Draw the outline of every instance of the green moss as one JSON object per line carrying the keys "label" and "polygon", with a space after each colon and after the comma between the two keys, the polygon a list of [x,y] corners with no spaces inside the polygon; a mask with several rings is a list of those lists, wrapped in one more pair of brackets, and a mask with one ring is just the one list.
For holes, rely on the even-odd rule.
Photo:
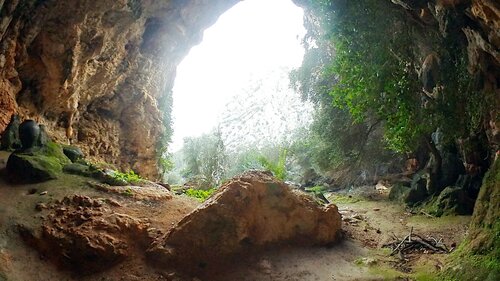
{"label": "green moss", "polygon": [[[61,166],[71,163],[70,159],[64,154],[62,146],[54,142],[48,142],[43,148],[39,150],[39,153],[48,156],[53,157],[58,159],[61,164]],[[33,154],[38,155],[38,151]]]}
{"label": "green moss", "polygon": [[330,195],[328,199],[332,202],[337,204],[341,204],[356,203],[362,201],[361,198],[349,195],[333,194],[331,195]]}
{"label": "green moss", "polygon": [[318,193],[323,193],[327,191],[326,188],[327,187],[321,186],[313,186],[315,187],[305,188],[305,191],[317,194]]}
{"label": "green moss", "polygon": [[476,204],[472,221],[468,237],[452,255],[449,261],[449,265],[441,277],[450,280],[500,280],[500,223],[499,219],[500,213],[500,161],[497,160],[485,176]]}

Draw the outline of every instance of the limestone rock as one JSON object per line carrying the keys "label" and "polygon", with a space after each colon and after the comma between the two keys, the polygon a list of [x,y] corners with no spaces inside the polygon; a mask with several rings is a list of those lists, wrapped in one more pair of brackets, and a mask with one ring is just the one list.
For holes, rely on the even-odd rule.
{"label": "limestone rock", "polygon": [[46,1],[15,0],[0,2],[0,133],[4,130],[12,114],[17,113],[24,119],[32,118],[47,126],[47,130],[53,139],[61,143],[71,140],[76,144],[92,159],[115,164],[122,170],[132,169],[147,177],[156,177],[156,151],[165,129],[164,119],[170,118],[169,102],[177,65],[194,45],[201,41],[204,29],[213,24],[220,14],[238,2],[237,0],[163,1],[129,0],[80,0],[76,5],[74,1]]}
{"label": "limestone rock", "polygon": [[471,215],[474,207],[474,199],[469,198],[466,191],[460,188],[454,187],[446,187],[431,203],[429,207],[427,208],[430,213],[437,216],[448,215]]}
{"label": "limestone rock", "polygon": [[285,184],[276,180],[266,172],[249,172],[234,178],[224,185],[210,198],[202,205],[184,218],[164,237],[155,242],[149,251],[149,255],[153,261],[165,266],[174,266],[193,272],[217,268],[218,264],[243,253],[249,249],[257,249],[267,246],[283,244],[308,245],[326,245],[338,240],[340,236],[341,219],[337,207],[333,204],[326,207],[321,207],[305,194],[294,191]]}
{"label": "limestone rock", "polygon": [[405,203],[411,206],[423,201],[428,197],[428,189],[430,174],[424,171],[421,171],[414,175],[412,180],[411,187],[409,191],[404,199]]}
{"label": "limestone rock", "polygon": [[88,177],[92,177],[93,175],[93,170],[92,172],[89,166],[78,163],[71,163],[66,165],[62,168],[65,173],[77,175]]}
{"label": "limestone rock", "polygon": [[148,235],[148,224],[138,219],[126,215],[113,212],[112,208],[101,201],[84,196],[76,195],[72,197],[66,197],[61,201],[49,206],[49,214],[44,221],[40,231],[28,231],[21,226],[20,232],[25,241],[37,249],[43,255],[63,266],[82,274],[88,274],[107,269],[125,259],[133,247],[144,247],[152,240]]}
{"label": "limestone rock", "polygon": [[410,187],[405,185],[401,183],[398,183],[394,185],[391,187],[388,198],[392,201],[400,201],[402,202],[407,196],[410,191]]}
{"label": "limestone rock", "polygon": [[73,146],[68,145],[64,145],[63,148],[63,152],[73,163],[84,158],[84,155],[80,148]]}
{"label": "limestone rock", "polygon": [[20,148],[21,146],[19,138],[19,129],[20,121],[18,116],[16,115],[12,115],[10,122],[5,130],[1,135],[1,142],[0,149],[5,150],[14,150]]}

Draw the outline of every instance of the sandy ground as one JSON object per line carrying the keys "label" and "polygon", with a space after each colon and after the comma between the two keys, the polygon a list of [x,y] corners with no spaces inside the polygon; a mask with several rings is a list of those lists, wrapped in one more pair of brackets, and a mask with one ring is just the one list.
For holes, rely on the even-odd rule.
{"label": "sandy ground", "polygon": [[[111,280],[204,280],[211,281],[248,280],[263,281],[322,280],[411,280],[411,275],[423,260],[439,270],[443,259],[442,255],[431,255],[407,257],[403,260],[393,257],[388,257],[387,251],[379,248],[394,236],[404,237],[412,226],[416,232],[443,239],[447,245],[458,244],[465,235],[469,218],[465,217],[438,219],[412,215],[399,205],[384,200],[385,195],[376,196],[373,200],[367,200],[337,203],[344,219],[345,240],[331,247],[303,248],[284,247],[242,257],[216,274],[199,278],[186,278],[176,273],[152,267],[147,263],[143,252],[136,251],[130,254],[130,258],[104,272],[87,276],[78,275],[58,268],[24,243],[17,231],[18,223],[33,228],[40,227],[44,213],[34,210],[37,203],[49,204],[68,195],[78,194],[96,198],[112,198],[122,206],[114,207],[114,211],[149,221],[151,226],[165,232],[180,219],[199,205],[198,201],[182,196],[175,196],[171,199],[157,199],[137,198],[101,191],[89,186],[87,178],[63,174],[59,179],[39,184],[21,185],[12,185],[4,180],[5,172],[4,168],[8,154],[0,150],[0,252],[0,280],[28,281],[37,280]],[[399,269],[389,277],[380,270],[373,269],[393,268]],[[374,192],[371,187],[365,187],[369,193]],[[345,219],[354,217],[358,219]]]}

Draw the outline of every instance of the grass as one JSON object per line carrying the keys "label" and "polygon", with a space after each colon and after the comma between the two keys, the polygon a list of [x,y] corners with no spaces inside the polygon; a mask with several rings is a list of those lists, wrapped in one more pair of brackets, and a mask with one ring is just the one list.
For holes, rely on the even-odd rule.
{"label": "grass", "polygon": [[211,196],[216,190],[216,188],[212,188],[207,190],[202,190],[190,188],[183,192],[188,196],[196,199],[201,202],[203,202]]}
{"label": "grass", "polygon": [[341,204],[356,203],[362,201],[361,198],[349,195],[333,194],[331,195],[330,195],[328,199],[332,202],[337,204]]}

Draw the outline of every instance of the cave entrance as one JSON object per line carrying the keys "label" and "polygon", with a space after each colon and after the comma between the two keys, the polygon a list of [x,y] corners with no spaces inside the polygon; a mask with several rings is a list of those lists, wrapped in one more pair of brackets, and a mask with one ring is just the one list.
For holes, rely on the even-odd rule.
{"label": "cave entrance", "polygon": [[166,181],[176,184],[200,178],[215,177],[208,180],[211,186],[217,184],[225,177],[231,176],[245,168],[256,168],[259,157],[266,156],[277,160],[298,129],[308,126],[312,118],[312,106],[302,101],[299,95],[289,88],[289,72],[301,65],[305,48],[301,43],[305,33],[303,22],[303,11],[290,0],[253,0],[241,2],[224,13],[213,26],[204,31],[204,40],[192,49],[178,67],[173,92],[173,137],[169,149],[174,168],[168,175]]}

